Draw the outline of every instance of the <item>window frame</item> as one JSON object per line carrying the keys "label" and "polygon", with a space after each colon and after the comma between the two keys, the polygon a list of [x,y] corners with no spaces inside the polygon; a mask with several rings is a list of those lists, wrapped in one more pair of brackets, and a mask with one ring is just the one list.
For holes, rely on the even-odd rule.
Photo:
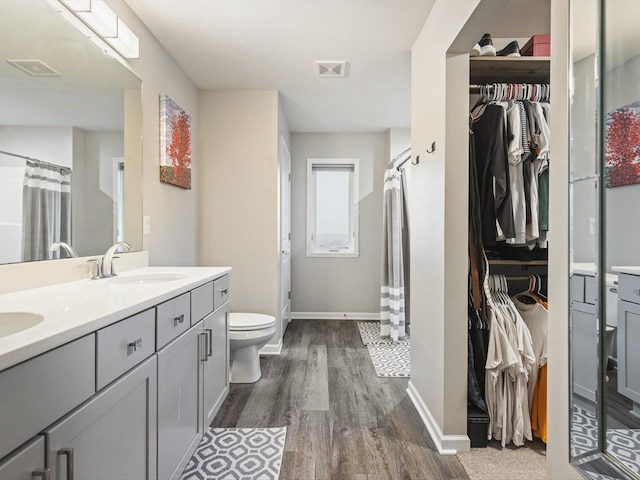
{"label": "window frame", "polygon": [[[306,238],[306,257],[350,257],[352,258],[359,257],[359,204],[360,200],[359,193],[359,159],[355,158],[307,158],[307,196],[306,215],[307,219]],[[349,215],[351,235],[351,245],[348,250],[332,251],[328,249],[320,249],[314,245],[313,238],[315,233],[316,213],[316,202],[315,185],[313,171],[315,166],[326,167],[334,166],[338,167],[353,168],[350,187],[350,210]]]}

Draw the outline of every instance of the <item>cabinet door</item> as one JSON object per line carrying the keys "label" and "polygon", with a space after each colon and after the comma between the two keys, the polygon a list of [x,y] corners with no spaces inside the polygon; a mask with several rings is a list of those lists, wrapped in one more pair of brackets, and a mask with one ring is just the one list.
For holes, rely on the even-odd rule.
{"label": "cabinet door", "polygon": [[640,404],[640,350],[637,345],[640,340],[640,305],[623,301],[619,301],[617,342],[618,346],[618,392],[635,402]]}
{"label": "cabinet door", "polygon": [[206,337],[203,331],[203,324],[201,321],[158,353],[158,478],[163,479],[178,478],[203,435],[202,380],[203,361],[206,355],[205,341]]}
{"label": "cabinet door", "polygon": [[217,310],[205,318],[204,325],[208,345],[207,360],[204,364],[204,387],[205,431],[211,423],[228,392],[229,382],[228,383],[229,347],[228,327],[229,311],[228,302],[226,306]]}
{"label": "cabinet door", "polygon": [[590,401],[596,401],[598,365],[598,327],[595,305],[574,302],[571,309],[572,319],[572,356],[574,393]]}
{"label": "cabinet door", "polygon": [[[48,461],[52,480],[62,480],[72,477],[84,480],[124,479],[131,480],[156,478],[157,378],[157,357],[152,357],[101,392],[45,432],[47,437]],[[67,467],[73,468],[73,474],[69,471]]]}
{"label": "cabinet door", "polygon": [[43,480],[47,479],[48,471],[44,468],[45,462],[45,442],[43,436],[37,436],[26,445],[16,452],[13,453],[7,458],[0,463],[0,479],[5,480],[33,480],[39,478]]}

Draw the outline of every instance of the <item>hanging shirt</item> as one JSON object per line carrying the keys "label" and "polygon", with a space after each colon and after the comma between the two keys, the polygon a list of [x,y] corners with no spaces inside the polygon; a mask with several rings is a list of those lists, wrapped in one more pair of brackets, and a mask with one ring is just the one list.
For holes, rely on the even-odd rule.
{"label": "hanging shirt", "polygon": [[514,103],[507,109],[507,118],[509,129],[511,136],[508,148],[508,159],[509,167],[510,189],[513,212],[514,230],[514,237],[506,239],[507,243],[512,244],[524,244],[526,241],[526,203],[524,187],[524,180],[522,162],[523,149],[520,113],[518,106]]}
{"label": "hanging shirt", "polygon": [[505,238],[512,238],[514,234],[513,214],[509,186],[510,182],[509,177],[507,154],[507,141],[504,109],[501,105],[488,104],[482,115],[474,121],[473,126],[475,143],[476,161],[480,193],[482,228],[482,236],[484,245],[495,245],[498,237],[497,221]]}
{"label": "hanging shirt", "polygon": [[548,365],[544,364],[540,369],[537,383],[532,404],[532,429],[535,436],[539,438],[545,443],[547,443],[547,371]]}

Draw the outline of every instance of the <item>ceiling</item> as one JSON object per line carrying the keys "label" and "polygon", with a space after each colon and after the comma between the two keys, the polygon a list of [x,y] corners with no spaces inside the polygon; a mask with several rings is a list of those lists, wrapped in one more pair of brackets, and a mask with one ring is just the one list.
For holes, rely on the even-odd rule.
{"label": "ceiling", "polygon": [[[125,0],[152,32],[199,89],[276,89],[281,92],[286,116],[292,132],[382,131],[392,127],[410,126],[410,50],[433,4],[433,0],[168,0],[160,1]],[[317,78],[313,65],[316,60],[345,60],[349,62],[349,78]]]}
{"label": "ceiling", "polygon": [[[0,37],[0,125],[25,126],[75,126],[88,130],[114,131],[123,129],[124,109],[123,92],[125,88],[140,89],[140,80],[115,60],[109,57],[45,2],[18,0],[1,0]],[[61,73],[61,77],[32,77],[7,63],[7,59],[39,59]]]}

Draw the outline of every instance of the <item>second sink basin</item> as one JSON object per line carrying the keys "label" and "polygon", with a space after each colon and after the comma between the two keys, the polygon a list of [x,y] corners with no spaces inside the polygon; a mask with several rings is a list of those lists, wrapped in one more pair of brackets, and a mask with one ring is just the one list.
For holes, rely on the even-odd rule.
{"label": "second sink basin", "polygon": [[0,338],[4,337],[23,331],[40,323],[44,320],[43,316],[38,314],[26,312],[0,312]]}
{"label": "second sink basin", "polygon": [[161,283],[175,281],[187,278],[188,274],[176,273],[150,273],[148,274],[143,274],[111,278],[107,281],[114,284],[144,284]]}

